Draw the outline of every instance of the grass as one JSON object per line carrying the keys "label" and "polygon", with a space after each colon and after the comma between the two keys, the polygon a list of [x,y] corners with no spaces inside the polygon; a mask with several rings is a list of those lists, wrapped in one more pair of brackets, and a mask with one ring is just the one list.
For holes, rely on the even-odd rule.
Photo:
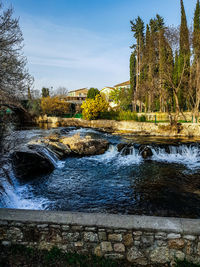
{"label": "grass", "polygon": [[127,266],[126,263],[103,258],[92,255],[82,255],[75,253],[66,253],[62,252],[59,248],[53,247],[50,251],[44,250],[41,251],[36,249],[30,248],[20,245],[13,245],[9,247],[0,246],[0,267],[16,267],[20,266],[35,267],[90,267],[120,267]]}
{"label": "grass", "polygon": [[200,267],[200,265],[199,264],[195,264],[191,263],[186,260],[182,261],[177,260],[176,263],[175,267]]}
{"label": "grass", "polygon": [[[33,267],[136,267],[137,265],[132,264],[125,261],[116,261],[103,258],[92,255],[82,255],[75,253],[65,253],[61,251],[58,247],[53,247],[50,251],[44,250],[41,251],[36,249],[31,248],[20,245],[4,246],[0,245],[0,267],[16,267],[20,266]],[[185,260],[183,261],[178,261],[177,259],[175,267],[200,267],[200,265],[191,263]],[[154,266],[159,267],[164,266],[157,264]]]}

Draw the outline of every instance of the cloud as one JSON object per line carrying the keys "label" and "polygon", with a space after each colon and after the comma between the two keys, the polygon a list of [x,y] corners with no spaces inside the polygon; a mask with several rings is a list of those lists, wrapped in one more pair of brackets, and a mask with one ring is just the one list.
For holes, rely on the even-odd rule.
{"label": "cloud", "polygon": [[30,72],[33,73],[35,80],[35,87],[40,88],[43,86],[52,86],[57,87],[61,85],[73,89],[77,87],[94,86],[101,88],[105,85],[113,85],[114,83],[121,82],[128,79],[129,74],[128,71],[130,50],[128,46],[128,40],[124,36],[100,34],[82,28],[59,25],[43,19],[25,15],[21,18],[20,23],[24,35],[25,43],[24,51],[28,59]]}

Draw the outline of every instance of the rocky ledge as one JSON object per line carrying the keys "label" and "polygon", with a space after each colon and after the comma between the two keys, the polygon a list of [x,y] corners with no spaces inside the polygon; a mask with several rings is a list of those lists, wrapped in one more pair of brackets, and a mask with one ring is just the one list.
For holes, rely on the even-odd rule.
{"label": "rocky ledge", "polygon": [[84,137],[84,138],[77,134],[73,136],[61,136],[57,132],[57,134],[52,135],[42,138],[30,141],[27,145],[20,148],[12,154],[12,161],[16,175],[23,178],[32,177],[36,175],[47,173],[52,171],[56,166],[56,161],[59,159],[63,159],[69,156],[87,156],[103,154],[107,150],[109,146],[109,141],[102,139],[93,139],[89,136]]}

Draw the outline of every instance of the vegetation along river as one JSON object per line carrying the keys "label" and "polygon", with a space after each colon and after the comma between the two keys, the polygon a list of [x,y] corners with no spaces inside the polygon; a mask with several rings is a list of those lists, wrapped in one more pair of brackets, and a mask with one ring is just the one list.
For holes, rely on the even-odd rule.
{"label": "vegetation along river", "polygon": [[[61,131],[63,135],[72,136],[78,132],[82,136],[90,135],[93,138],[104,139],[108,140],[110,144],[108,150],[102,155],[79,157],[69,156],[62,160],[54,158],[54,162],[56,166],[55,170],[48,174],[42,175],[29,179],[20,179],[15,177],[10,158],[10,154],[6,155],[0,173],[0,207],[23,209],[52,210],[74,211],[85,212],[98,212],[128,214],[140,214],[162,216],[168,216],[200,218],[200,146],[198,141],[194,140],[178,140],[149,137],[120,136],[103,133],[97,130],[71,127],[71,128],[44,129],[36,128],[15,130],[8,138],[12,144],[14,139],[16,143],[24,144],[33,139],[36,139],[57,131]],[[151,158],[144,159],[139,152],[139,146],[142,144],[148,145],[152,152]],[[120,143],[132,143],[125,150],[118,151],[117,146]],[[15,148],[10,147],[10,153]]]}

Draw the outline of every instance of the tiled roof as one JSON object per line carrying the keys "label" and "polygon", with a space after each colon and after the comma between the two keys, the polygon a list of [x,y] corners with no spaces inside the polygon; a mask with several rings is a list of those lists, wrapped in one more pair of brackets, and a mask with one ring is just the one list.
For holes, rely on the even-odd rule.
{"label": "tiled roof", "polygon": [[82,89],[78,89],[70,91],[69,92],[69,93],[78,91],[87,90],[89,89],[87,88],[80,88]]}
{"label": "tiled roof", "polygon": [[123,86],[130,85],[130,81],[126,81],[126,82],[121,83],[114,86],[114,87],[118,87]]}
{"label": "tiled roof", "polygon": [[113,87],[105,86],[105,87],[101,89],[101,91],[105,89],[105,88],[114,89],[116,88]]}

